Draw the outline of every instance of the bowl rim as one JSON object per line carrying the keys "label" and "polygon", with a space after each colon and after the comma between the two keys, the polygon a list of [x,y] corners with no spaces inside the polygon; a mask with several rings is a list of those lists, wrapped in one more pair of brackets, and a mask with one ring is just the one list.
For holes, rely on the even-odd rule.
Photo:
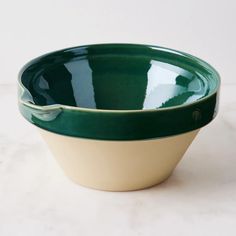
{"label": "bowl rim", "polygon": [[[178,50],[172,49],[165,47],[146,44],[121,43],[103,43],[101,44],[91,44],[71,47],[58,50],[47,53],[40,56],[32,60],[31,60],[22,67],[18,75],[18,85],[21,91],[18,93],[22,93],[19,97],[19,102],[23,105],[35,110],[45,111],[46,112],[60,109],[76,111],[94,112],[111,113],[144,113],[161,112],[191,107],[206,100],[207,100],[216,94],[219,89],[221,81],[219,73],[217,72],[215,68],[205,61],[197,57],[187,53]],[[101,47],[105,46],[126,47],[131,47],[148,48],[159,51],[168,52],[172,54],[178,55],[186,58],[195,64],[196,66],[199,65],[209,70],[213,76],[215,84],[214,88],[210,90],[208,94],[204,96],[199,99],[194,101],[187,104],[182,104],[174,106],[166,107],[162,108],[140,109],[114,110],[116,109],[101,109],[93,108],[79,107],[61,104],[43,105],[38,105],[31,102],[22,98],[25,93],[30,93],[27,88],[23,85],[22,80],[22,76],[25,71],[32,65],[38,62],[38,60],[58,54],[57,56],[61,55],[67,51],[86,48],[91,47],[95,47],[97,46]]]}

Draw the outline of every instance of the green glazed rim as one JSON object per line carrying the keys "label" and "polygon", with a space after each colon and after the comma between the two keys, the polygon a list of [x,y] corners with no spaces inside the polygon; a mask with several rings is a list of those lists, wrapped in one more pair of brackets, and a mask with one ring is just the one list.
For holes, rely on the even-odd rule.
{"label": "green glazed rim", "polygon": [[[139,140],[166,137],[192,131],[200,128],[206,125],[214,119],[218,111],[218,102],[220,82],[220,77],[218,73],[214,68],[204,61],[189,54],[163,47],[149,45],[131,44],[96,44],[69,48],[46,54],[31,61],[24,66],[21,70],[18,77],[18,103],[21,114],[31,123],[43,129],[60,134],[75,137],[103,140]],[[92,49],[94,54],[107,52],[115,54],[120,51],[122,57],[135,55],[152,58],[161,57],[161,60],[169,64],[176,64],[181,68],[191,68],[207,80],[205,82],[209,90],[208,94],[188,104],[183,104],[166,107],[151,109],[97,109],[60,104],[42,105],[35,104],[34,97],[31,93],[30,87],[26,87],[23,81],[27,80],[29,81],[33,80],[42,73],[45,69],[57,63],[64,62],[78,58],[85,58],[90,56],[86,49]],[[123,56],[122,52],[125,52]]]}

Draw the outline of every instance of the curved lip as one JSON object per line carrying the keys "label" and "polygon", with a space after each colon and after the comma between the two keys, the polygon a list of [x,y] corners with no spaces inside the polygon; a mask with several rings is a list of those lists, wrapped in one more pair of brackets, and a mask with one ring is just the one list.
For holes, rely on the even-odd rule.
{"label": "curved lip", "polygon": [[49,111],[61,109],[77,111],[92,112],[97,113],[95,112],[114,113],[139,113],[154,112],[158,112],[178,109],[190,107],[199,103],[203,101],[207,100],[217,92],[219,88],[221,83],[219,74],[210,64],[203,60],[190,54],[173,49],[165,47],[158,46],[146,44],[119,43],[103,43],[99,44],[91,44],[71,47],[58,50],[47,53],[40,56],[36,58],[31,60],[23,66],[18,75],[18,86],[22,89],[23,93],[27,91],[30,93],[24,86],[21,81],[21,75],[34,60],[38,58],[43,58],[43,57],[52,55],[55,53],[62,53],[68,50],[93,46],[128,46],[147,47],[156,50],[173,53],[185,57],[202,66],[210,70],[214,76],[216,80],[216,85],[214,89],[207,95],[193,102],[186,104],[184,104],[162,108],[143,109],[125,110],[103,109],[98,109],[82,107],[78,107],[67,105],[59,104],[55,104],[42,106],[31,103],[27,101],[23,101],[21,97],[19,98],[19,102],[24,105],[30,108],[37,110],[45,111]]}

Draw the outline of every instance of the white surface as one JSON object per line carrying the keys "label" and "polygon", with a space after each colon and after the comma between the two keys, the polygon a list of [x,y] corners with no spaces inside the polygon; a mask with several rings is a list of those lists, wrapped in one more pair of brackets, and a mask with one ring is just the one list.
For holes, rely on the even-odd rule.
{"label": "white surface", "polygon": [[0,84],[14,84],[19,70],[27,61],[44,53],[62,48],[84,44],[108,42],[120,42],[143,43],[161,45],[191,53],[211,63],[222,75],[221,111],[215,121],[201,131],[171,178],[166,182],[150,189],[135,192],[117,193],[95,191],[78,186],[68,180],[57,165],[34,127],[27,122],[20,116],[16,106],[16,89],[11,85],[0,85],[0,229],[0,236],[79,236],[102,236],[106,235],[129,236],[139,235],[184,236],[236,236],[236,95],[235,71],[236,39],[236,1],[192,0],[147,0],[143,1],[129,0],[112,0],[88,1],[76,0],[6,1],[0,0],[0,61],[1,69]]}
{"label": "white surface", "polygon": [[35,128],[21,117],[16,106],[16,90],[13,86],[4,85],[0,87],[0,105],[1,109],[0,124],[0,236],[7,236],[76,236],[80,235],[87,236],[93,235],[132,236],[143,235],[180,236],[236,236],[236,230],[236,130],[236,99],[235,94],[236,86],[223,86],[221,91],[221,110],[215,121],[201,131],[172,176],[165,183],[146,190],[133,192],[117,193],[97,191],[78,186],[66,178],[42,141]]}
{"label": "white surface", "polygon": [[230,0],[114,0],[42,0],[38,1],[24,0],[17,1],[11,0],[0,0],[0,50],[1,54],[0,59],[1,70],[0,83],[15,83],[16,77],[19,70],[27,61],[44,53],[62,48],[84,44],[107,42],[122,42],[143,43],[159,45],[181,50],[195,55],[207,61],[217,68],[222,76],[224,83],[233,83],[235,80],[234,73],[235,67],[236,43],[236,29],[235,25],[236,19],[236,0]]}

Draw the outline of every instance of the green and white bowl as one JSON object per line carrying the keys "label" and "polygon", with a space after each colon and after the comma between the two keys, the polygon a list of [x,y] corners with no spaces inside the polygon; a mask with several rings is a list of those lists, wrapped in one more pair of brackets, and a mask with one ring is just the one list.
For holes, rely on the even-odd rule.
{"label": "green and white bowl", "polygon": [[76,47],[62,50],[47,54],[33,60],[24,66],[19,75],[19,106],[21,114],[30,122],[38,127],[53,153],[66,174],[73,180],[82,185],[98,189],[114,191],[121,191],[141,189],[157,184],[168,178],[200,129],[213,120],[217,113],[220,78],[215,69],[205,62],[191,55],[170,49],[154,46],[127,44],[101,44]]}

